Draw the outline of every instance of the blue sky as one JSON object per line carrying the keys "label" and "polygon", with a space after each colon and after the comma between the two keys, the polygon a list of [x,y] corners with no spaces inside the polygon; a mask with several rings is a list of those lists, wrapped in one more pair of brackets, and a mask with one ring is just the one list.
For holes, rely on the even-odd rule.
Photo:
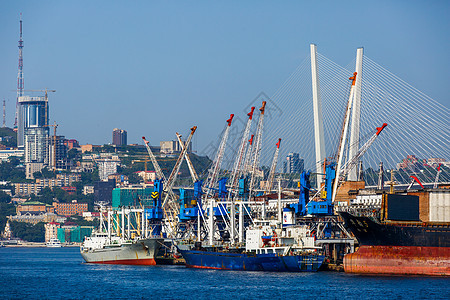
{"label": "blue sky", "polygon": [[262,91],[271,96],[291,73],[309,54],[309,43],[317,43],[319,52],[338,63],[345,66],[354,59],[357,47],[364,47],[365,55],[445,106],[450,107],[449,87],[450,69],[449,57],[450,41],[450,1],[0,1],[0,100],[7,99],[7,125],[12,126],[14,119],[15,94],[18,58],[19,13],[23,12],[24,40],[24,76],[26,89],[50,88],[58,91],[50,95],[50,120],[59,123],[58,133],[85,143],[101,144],[111,142],[112,129],[116,127],[128,130],[128,143],[141,143],[140,137],[146,135],[154,145],[161,140],[175,139],[175,131],[186,134],[191,126],[198,125],[194,146],[199,150],[217,137],[230,113],[239,113]]}

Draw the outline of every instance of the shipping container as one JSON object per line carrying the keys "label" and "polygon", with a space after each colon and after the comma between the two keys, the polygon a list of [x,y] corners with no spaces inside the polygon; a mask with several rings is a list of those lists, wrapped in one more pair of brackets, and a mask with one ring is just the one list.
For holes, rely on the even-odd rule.
{"label": "shipping container", "polygon": [[419,196],[390,194],[385,194],[385,202],[384,206],[385,212],[385,217],[387,220],[402,221],[420,221],[419,214]]}
{"label": "shipping container", "polygon": [[450,190],[446,189],[440,189],[438,190],[434,190],[430,192],[429,201],[429,222],[450,222]]}

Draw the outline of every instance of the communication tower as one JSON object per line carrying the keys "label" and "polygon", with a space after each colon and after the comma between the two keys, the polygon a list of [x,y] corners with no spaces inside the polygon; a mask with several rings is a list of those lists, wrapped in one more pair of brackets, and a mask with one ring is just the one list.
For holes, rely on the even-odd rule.
{"label": "communication tower", "polygon": [[[15,116],[14,129],[17,133],[18,129],[18,125],[19,105],[19,97],[23,96],[24,85],[23,70],[23,50],[22,27],[22,12],[20,15],[20,37],[18,46],[19,50],[18,76],[17,79],[17,92],[16,107]],[[17,141],[18,142],[18,146],[22,147],[23,145],[23,132],[22,135]]]}

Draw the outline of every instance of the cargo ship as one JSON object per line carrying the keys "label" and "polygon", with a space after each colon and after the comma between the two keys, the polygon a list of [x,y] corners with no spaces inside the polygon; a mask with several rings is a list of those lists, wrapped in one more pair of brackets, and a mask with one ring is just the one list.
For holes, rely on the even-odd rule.
{"label": "cargo ship", "polygon": [[321,266],[326,256],[319,253],[318,248],[314,246],[314,238],[305,226],[296,226],[276,229],[272,226],[268,224],[262,225],[260,221],[260,225],[252,227],[246,231],[246,243],[245,247],[240,247],[212,246],[202,247],[200,242],[196,243],[194,248],[189,250],[178,249],[186,262],[186,266],[190,268],[215,269],[227,270],[250,271],[298,272],[313,272],[318,270]]}
{"label": "cargo ship", "polygon": [[359,243],[360,247],[356,252],[344,256],[344,271],[350,273],[382,274],[403,275],[417,275],[450,276],[450,222],[424,222],[419,219],[418,197],[405,195],[388,195],[383,198],[380,220],[365,216],[359,216],[346,212],[339,213],[348,228],[353,232]]}
{"label": "cargo ship", "polygon": [[100,232],[94,232],[91,237],[87,237],[80,248],[81,254],[84,260],[88,263],[115,264],[138,265],[156,265],[155,258],[164,240],[161,238],[141,238],[130,240],[125,240],[117,236],[109,236],[108,233]]}
{"label": "cargo ship", "polygon": [[162,237],[152,236],[146,222],[147,217],[144,209],[140,208],[123,208],[116,211],[108,210],[107,215],[107,222],[103,223],[103,212],[100,213],[100,226],[98,230],[93,231],[90,237],[86,237],[80,249],[81,256],[88,263],[113,264],[140,265],[156,265],[156,256],[164,241]]}

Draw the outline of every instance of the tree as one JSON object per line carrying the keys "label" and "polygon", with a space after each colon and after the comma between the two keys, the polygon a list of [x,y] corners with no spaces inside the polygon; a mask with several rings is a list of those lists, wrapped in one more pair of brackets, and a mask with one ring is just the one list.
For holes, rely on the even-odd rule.
{"label": "tree", "polygon": [[74,160],[79,159],[80,153],[80,151],[75,148],[73,148],[68,151],[68,159],[70,160]]}
{"label": "tree", "polygon": [[13,203],[4,203],[0,202],[0,231],[4,231],[3,230],[5,227],[7,220],[7,216],[14,215],[16,215],[16,209]]}
{"label": "tree", "polygon": [[50,204],[50,205],[53,203],[54,199],[54,192],[48,187],[46,187],[42,189],[39,194],[39,201],[43,203]]}
{"label": "tree", "polygon": [[26,241],[33,242],[44,242],[45,240],[45,230],[44,223],[42,222],[37,223],[39,224],[33,225],[28,223],[13,221],[11,223],[10,221],[11,229],[13,236],[14,236]]}
{"label": "tree", "polygon": [[129,183],[133,184],[137,184],[142,181],[142,178],[138,175],[134,173],[130,173],[132,174],[128,175],[128,179]]}
{"label": "tree", "polygon": [[100,180],[98,170],[94,170],[93,172],[82,172],[81,175],[81,181],[83,184],[84,185],[93,185],[94,183],[95,182]]}
{"label": "tree", "polygon": [[51,171],[48,170],[46,166],[45,168],[41,169],[41,171],[35,172],[34,171],[33,176],[35,179],[40,178],[54,178],[55,176],[55,174]]}
{"label": "tree", "polygon": [[31,180],[27,180],[25,175],[25,171],[23,167],[20,167],[21,162],[20,161],[17,157],[10,157],[8,161],[1,162],[0,165],[0,180],[4,181],[19,182],[28,182]]}

